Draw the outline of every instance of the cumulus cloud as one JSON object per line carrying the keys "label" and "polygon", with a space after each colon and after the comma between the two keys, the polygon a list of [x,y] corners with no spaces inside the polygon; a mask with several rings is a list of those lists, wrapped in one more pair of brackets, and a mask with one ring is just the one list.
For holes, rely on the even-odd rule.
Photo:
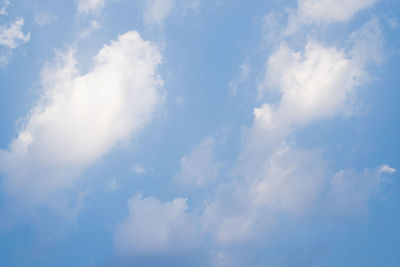
{"label": "cumulus cloud", "polygon": [[[323,120],[351,115],[358,108],[357,90],[370,79],[368,69],[372,63],[379,64],[382,60],[382,40],[378,21],[373,19],[351,35],[345,49],[325,44],[310,36],[304,47],[298,44],[292,45],[284,34],[276,32],[267,33],[266,39],[277,37],[278,45],[266,62],[264,78],[259,83],[258,92],[261,97],[269,90],[277,91],[279,98],[275,103],[265,103],[254,109],[254,123],[245,132],[242,152],[228,175],[236,176],[234,180],[221,182],[216,186],[209,183],[221,176],[221,168],[215,157],[216,142],[215,138],[206,138],[181,160],[181,169],[173,178],[181,183],[197,186],[208,186],[207,198],[199,210],[202,230],[190,228],[189,237],[194,230],[206,236],[210,242],[212,260],[217,264],[229,264],[231,260],[229,249],[238,244],[242,249],[244,242],[257,240],[266,244],[268,235],[285,232],[283,222],[292,225],[314,220],[329,221],[334,216],[347,218],[367,212],[368,202],[385,184],[385,175],[395,173],[394,169],[387,165],[362,170],[352,169],[333,169],[330,161],[324,157],[323,148],[299,148],[289,141],[299,128],[303,128]],[[153,198],[145,199],[140,195],[129,201],[130,214],[117,228],[115,242],[120,251],[129,254],[144,254],[173,248],[175,243],[166,232],[175,232],[168,227],[177,224],[185,231],[190,223],[174,222],[175,218],[189,216],[185,200],[179,199],[180,205],[169,202],[162,202]],[[318,24],[346,21],[363,8],[370,6],[377,1],[305,1],[299,1],[299,11],[303,6],[314,7],[310,21],[297,18],[301,24],[313,23]],[[317,13],[327,8],[350,8],[345,15],[335,15],[319,21]],[[277,12],[263,20],[268,27],[282,18]],[[250,70],[244,66],[236,82],[247,79]],[[181,238],[177,235],[182,244],[190,244],[190,238]],[[156,233],[150,232],[149,228],[157,229]]]}
{"label": "cumulus cloud", "polygon": [[267,61],[266,66],[265,77],[258,85],[259,96],[271,90],[279,93],[281,97],[277,103],[265,103],[260,107],[254,109],[254,124],[248,132],[248,141],[245,153],[258,150],[262,150],[274,145],[278,145],[297,128],[307,126],[315,122],[340,116],[349,116],[359,107],[356,98],[357,89],[368,81],[368,68],[371,63],[381,63],[383,46],[378,21],[372,20],[351,35],[351,48],[347,50],[327,46],[312,40],[307,43],[303,51],[294,51],[287,42],[282,41],[278,48],[274,51]]}
{"label": "cumulus cloud", "polygon": [[287,33],[292,33],[298,29],[301,24],[307,24],[326,25],[335,22],[345,22],[349,20],[361,10],[370,7],[380,0],[326,0],[322,1],[318,0],[298,0],[298,9],[295,11],[291,11],[288,24]]}
{"label": "cumulus cloud", "polygon": [[10,143],[7,150],[0,150],[0,170],[4,174],[3,189],[8,196],[27,206],[36,207],[50,205],[53,199],[72,189],[82,170],[100,158],[118,143],[136,136],[145,125],[152,119],[163,100],[163,95],[161,91],[162,81],[157,73],[157,68],[162,58],[157,48],[152,43],[142,40],[138,32],[132,31],[119,36],[118,40],[104,46],[94,58],[93,68],[87,74],[80,74],[74,52],[71,48],[66,54],[59,53],[57,64],[49,64],[42,72],[42,88],[40,98],[29,112],[17,138]]}
{"label": "cumulus cloud", "polygon": [[177,198],[169,202],[161,202],[157,199],[152,197],[145,198],[140,194],[139,194],[128,200],[129,213],[128,217],[118,224],[114,238],[115,244],[119,252],[124,255],[152,254],[163,253],[173,250],[184,250],[188,248],[191,243],[196,243],[196,223],[188,212],[187,200],[183,198]]}
{"label": "cumulus cloud", "polygon": [[96,14],[100,13],[103,8],[105,4],[105,0],[77,0],[78,6],[78,12],[81,13],[86,13],[84,14],[92,13]]}
{"label": "cumulus cloud", "polygon": [[306,47],[304,53],[295,52],[290,49],[286,43],[282,43],[278,50],[269,58],[267,66],[266,85],[270,88],[277,88],[282,95],[279,105],[273,106],[267,104],[260,108],[255,109],[254,113],[255,115],[256,123],[261,122],[266,128],[285,128],[293,124],[306,125],[311,122],[320,119],[328,118],[344,112],[349,109],[348,104],[349,99],[356,86],[360,84],[363,76],[362,66],[356,64],[343,52],[338,50],[334,47],[324,47],[323,45],[313,42],[309,42]]}
{"label": "cumulus cloud", "polygon": [[17,47],[22,44],[27,43],[30,39],[30,33],[24,34],[21,29],[24,23],[24,19],[23,18],[19,18],[13,22],[8,26],[10,27],[0,26],[0,45],[6,46],[7,47],[13,49]]}
{"label": "cumulus cloud", "polygon": [[338,215],[347,217],[365,212],[370,198],[376,193],[384,182],[383,175],[395,171],[388,166],[362,171],[350,169],[336,171],[331,169],[321,150],[313,149],[300,149],[286,143],[289,137],[295,134],[297,129],[305,127],[319,121],[352,114],[357,107],[356,95],[357,89],[368,81],[368,68],[371,63],[380,63],[382,59],[382,44],[378,21],[372,20],[351,35],[349,49],[339,49],[333,46],[327,46],[313,40],[309,41],[303,50],[294,51],[287,42],[283,41],[267,60],[265,78],[259,84],[259,94],[263,95],[268,90],[274,90],[280,94],[280,99],[275,103],[264,103],[261,107],[254,110],[254,124],[247,130],[242,153],[233,172],[241,178],[225,186],[208,201],[203,217],[205,228],[214,233],[215,240],[222,244],[230,244],[260,238],[273,229],[279,229],[279,221],[282,217],[295,220],[306,219],[320,213],[329,217]]}

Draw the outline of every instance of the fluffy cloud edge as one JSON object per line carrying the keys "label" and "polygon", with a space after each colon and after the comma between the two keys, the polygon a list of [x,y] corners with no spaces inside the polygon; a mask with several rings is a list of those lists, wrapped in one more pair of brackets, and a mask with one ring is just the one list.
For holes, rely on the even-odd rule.
{"label": "fluffy cloud edge", "polygon": [[71,196],[75,185],[83,170],[99,159],[117,144],[138,134],[153,119],[164,100],[163,83],[157,71],[162,59],[157,47],[149,41],[144,41],[135,30],[118,36],[118,40],[104,46],[94,58],[93,68],[87,74],[80,74],[74,52],[71,48],[67,53],[59,53],[56,63],[47,65],[42,72],[42,90],[38,101],[29,112],[17,138],[10,143],[8,150],[0,150],[0,169],[3,174],[3,190],[6,196],[28,209],[46,207],[56,213],[61,210],[68,210],[65,206],[67,195]]}

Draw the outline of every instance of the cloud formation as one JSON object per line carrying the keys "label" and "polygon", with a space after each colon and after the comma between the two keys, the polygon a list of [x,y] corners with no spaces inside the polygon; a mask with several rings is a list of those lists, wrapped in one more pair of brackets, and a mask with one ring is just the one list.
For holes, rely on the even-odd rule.
{"label": "cloud formation", "polygon": [[78,6],[78,12],[80,13],[89,14],[87,13],[99,14],[103,8],[105,4],[106,1],[104,0],[77,0]]}
{"label": "cloud formation", "polygon": [[12,3],[8,0],[3,0],[0,6],[0,15],[6,15],[8,14],[7,10],[8,8],[11,4]]}
{"label": "cloud formation", "polygon": [[175,0],[146,0],[145,5],[146,5],[146,9],[144,15],[144,19],[146,24],[150,25],[152,24],[159,25],[159,26],[163,24],[164,20],[167,18],[175,4]]}
{"label": "cloud formation", "polygon": [[152,197],[144,198],[142,194],[138,194],[127,201],[129,209],[129,215],[117,226],[114,239],[116,246],[120,254],[127,255],[152,254],[163,253],[174,250],[184,250],[188,249],[192,242],[196,243],[197,236],[196,222],[188,212],[187,200],[183,198],[177,198],[169,202],[161,202],[157,199]]}
{"label": "cloud formation", "polygon": [[104,155],[117,144],[137,135],[153,117],[163,100],[162,81],[156,70],[162,59],[158,49],[152,43],[142,40],[138,32],[132,31],[119,36],[118,40],[104,46],[94,58],[94,65],[88,73],[80,74],[73,49],[64,54],[60,53],[56,64],[49,64],[42,72],[42,87],[40,96],[36,104],[29,112],[17,138],[10,143],[8,149],[0,151],[0,170],[4,174],[3,187],[6,195],[26,206],[35,208],[41,206],[51,205],[53,201],[65,192],[72,189],[81,172]]}
{"label": "cloud formation", "polygon": [[247,177],[242,181],[237,181],[229,186],[227,190],[215,195],[213,200],[208,201],[207,207],[203,217],[203,222],[207,230],[214,233],[215,241],[222,245],[237,244],[249,241],[261,240],[267,235],[277,231],[285,231],[280,226],[281,217],[290,222],[298,222],[307,221],[316,216],[321,219],[328,219],[337,216],[341,218],[355,217],[366,214],[369,199],[379,192],[380,187],[385,183],[385,176],[396,171],[386,165],[370,170],[359,171],[352,169],[342,170],[336,173],[329,167],[329,163],[324,157],[320,150],[310,149],[300,149],[284,144],[270,154],[257,173]]}
{"label": "cloud formation", "polygon": [[291,10],[286,31],[286,34],[291,34],[302,28],[302,25],[327,25],[331,23],[339,22],[343,23],[348,21],[353,18],[356,14],[362,10],[372,6],[380,0],[326,0],[322,1],[316,0],[298,0],[298,7],[296,11]]}
{"label": "cloud formation", "polygon": [[[229,173],[223,173],[214,152],[217,144],[215,138],[205,138],[187,155],[181,159],[181,169],[173,179],[181,184],[208,188],[207,196],[194,213],[188,213],[186,208],[172,202],[161,203],[158,199],[151,199],[151,205],[138,196],[130,200],[130,213],[118,228],[115,235],[117,247],[125,252],[151,254],[169,246],[169,238],[157,238],[144,225],[153,223],[151,218],[155,217],[157,222],[152,229],[165,229],[156,236],[169,236],[164,233],[175,216],[196,216],[202,230],[197,229],[199,235],[209,238],[208,246],[214,249],[210,260],[218,263],[231,261],[230,248],[259,242],[268,243],[268,236],[285,231],[281,221],[290,224],[309,222],[315,219],[328,222],[335,218],[350,218],[365,214],[368,210],[368,202],[386,182],[385,176],[394,173],[394,169],[387,165],[359,170],[351,168],[336,171],[323,153],[323,148],[299,148],[290,139],[301,129],[323,120],[350,116],[356,112],[359,105],[357,91],[369,81],[369,67],[382,63],[383,42],[379,22],[373,18],[350,36],[344,48],[319,42],[317,36],[310,36],[304,45],[293,44],[291,37],[284,34],[285,28],[280,26],[281,33],[274,33],[278,46],[274,48],[265,65],[264,76],[258,83],[258,94],[261,100],[266,93],[273,92],[279,96],[276,102],[264,103],[254,109],[254,120],[252,126],[245,130],[242,150]],[[317,14],[323,14],[326,8],[351,8],[345,17],[331,16],[326,22],[345,21],[362,9],[377,1],[362,2],[358,1],[340,2],[329,1],[319,2],[305,0],[299,2],[298,15],[304,6],[313,7],[309,14],[313,14],[312,22],[323,27],[325,22],[319,21]],[[249,68],[245,65],[235,81],[241,82],[249,78]],[[234,176],[232,180],[221,179],[217,185],[209,183],[217,180],[221,175]],[[273,16],[264,18],[271,26],[277,18]],[[157,212],[164,205],[170,207]],[[293,18],[289,15],[289,25]],[[146,214],[140,210],[151,211]]]}
{"label": "cloud formation", "polygon": [[34,23],[37,25],[42,27],[47,25],[57,20],[57,16],[53,15],[54,14],[48,13],[36,12],[34,18]]}
{"label": "cloud formation", "polygon": [[185,15],[190,12],[198,10],[200,3],[198,0],[144,0],[145,8],[143,17],[146,25],[151,26],[155,25],[156,26],[162,27],[165,21],[170,17],[172,13],[176,11],[180,15]]}
{"label": "cloud formation", "polygon": [[181,164],[181,168],[179,172],[175,175],[174,180],[179,184],[183,186],[187,186],[202,187],[206,185],[210,182],[216,179],[219,175],[222,167],[221,163],[216,162],[214,151],[217,142],[214,138],[210,137],[203,140],[187,155],[181,158],[180,162]]}
{"label": "cloud formation", "polygon": [[283,41],[267,60],[264,78],[258,85],[258,91],[261,96],[267,92],[274,91],[280,93],[280,100],[276,103],[265,103],[260,107],[254,109],[254,124],[248,132],[247,143],[243,157],[258,150],[264,150],[280,144],[287,137],[297,128],[305,127],[315,122],[340,116],[345,117],[351,115],[358,108],[357,95],[357,90],[368,81],[368,68],[372,63],[379,64],[382,60],[383,45],[379,25],[376,20],[371,20],[358,30],[352,34],[350,39],[352,47],[346,50],[327,46],[312,40],[305,45],[304,51],[294,51],[287,42]]}
{"label": "cloud formation", "polygon": [[6,46],[7,47],[13,49],[17,47],[22,44],[27,43],[30,39],[30,33],[24,34],[21,29],[24,23],[24,19],[23,18],[19,18],[13,22],[8,26],[10,27],[0,26],[0,45]]}
{"label": "cloud formation", "polygon": [[323,1],[313,0],[298,0],[298,14],[302,22],[309,23],[320,23],[341,22],[345,22],[351,19],[355,14],[361,10],[370,7],[380,0],[327,0]]}

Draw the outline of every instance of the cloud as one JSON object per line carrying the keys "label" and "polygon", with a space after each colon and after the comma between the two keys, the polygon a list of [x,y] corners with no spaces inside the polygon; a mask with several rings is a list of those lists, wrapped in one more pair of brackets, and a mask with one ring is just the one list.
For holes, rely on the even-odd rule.
{"label": "cloud", "polygon": [[55,21],[57,18],[56,16],[50,13],[40,13],[36,12],[34,18],[34,23],[39,26],[45,26]]}
{"label": "cloud", "polygon": [[[343,52],[338,50],[334,47],[327,47],[315,42],[309,42],[306,47],[304,53],[295,52],[290,49],[286,43],[282,43],[278,50],[268,59],[265,86],[271,88],[276,88],[282,95],[278,105],[272,106],[267,104],[262,107],[255,110],[256,123],[260,122],[266,127],[271,129],[286,128],[292,124],[305,125],[320,119],[329,118],[349,110],[348,103],[351,96],[357,85],[361,83],[363,76],[362,66],[354,62]],[[265,88],[263,83],[260,88]]]}
{"label": "cloud", "polygon": [[187,200],[183,198],[177,198],[170,202],[161,202],[157,199],[152,197],[145,198],[140,194],[139,194],[128,200],[129,213],[128,217],[118,224],[115,234],[114,239],[117,250],[123,255],[153,254],[164,253],[173,250],[184,250],[190,248],[190,242],[196,242],[196,223],[188,212]]}
{"label": "cloud", "polygon": [[215,241],[223,245],[240,243],[252,240],[262,240],[267,236],[278,231],[284,231],[284,227],[280,227],[282,218],[287,222],[299,223],[303,221],[308,221],[316,217],[320,219],[330,219],[337,216],[347,218],[361,215],[366,213],[369,199],[376,194],[385,182],[384,175],[393,173],[395,170],[386,165],[370,170],[359,171],[352,169],[342,170],[336,173],[330,169],[329,164],[320,150],[300,149],[284,144],[270,154],[267,159],[257,173],[247,177],[243,180],[234,182],[207,202],[207,206],[203,218],[205,228],[214,233]]}
{"label": "cloud", "polygon": [[187,155],[180,159],[181,167],[180,171],[175,175],[174,180],[179,184],[185,186],[203,187],[218,177],[222,168],[222,164],[217,162],[214,155],[214,151],[216,144],[216,140],[211,137],[203,140]]}
{"label": "cloud", "polygon": [[299,3],[299,13],[306,18],[314,22],[321,22],[325,23],[332,22],[345,22],[352,18],[355,14],[361,10],[371,6],[380,0],[341,0],[337,1],[333,0],[322,1],[312,0],[300,0]]}
{"label": "cloud", "polygon": [[169,15],[175,4],[175,0],[145,0],[146,2],[146,9],[144,15],[144,19],[146,24],[151,25],[151,24],[162,25],[164,21]]}
{"label": "cloud", "polygon": [[235,244],[255,239],[262,236],[267,232],[277,228],[277,222],[283,214],[290,217],[298,219],[310,210],[314,208],[319,199],[324,184],[329,177],[329,173],[326,168],[326,163],[321,158],[321,153],[317,151],[298,150],[287,145],[283,145],[270,154],[263,164],[259,171],[248,176],[242,181],[235,181],[223,191],[208,202],[203,218],[206,229],[214,233],[216,243],[224,244]]}
{"label": "cloud", "polygon": [[298,0],[298,9],[295,11],[291,11],[289,18],[288,25],[286,33],[293,33],[303,24],[328,25],[326,24],[337,22],[347,22],[356,14],[360,11],[373,5],[380,0],[326,0],[322,1],[316,0]]}
{"label": "cloud", "polygon": [[89,14],[87,13],[99,14],[102,10],[105,5],[106,0],[77,0],[78,6],[78,12],[80,13]]}
{"label": "cloud", "polygon": [[89,26],[83,29],[81,33],[80,32],[80,36],[81,38],[85,38],[87,37],[93,32],[101,28],[102,27],[100,23],[98,21],[94,20],[92,20]]}
{"label": "cloud", "polygon": [[340,171],[335,174],[330,181],[330,185],[331,189],[327,196],[328,203],[333,212],[343,215],[352,216],[364,213],[368,210],[367,206],[370,196],[377,192],[384,183],[384,179],[385,175],[393,174],[396,170],[387,165],[382,165],[382,166],[373,170],[369,170],[367,169],[360,173],[358,173],[351,169]]}
{"label": "cloud", "polygon": [[26,34],[23,33],[22,29],[21,29],[24,23],[24,18],[17,18],[14,22],[10,23],[8,27],[1,25],[0,28],[0,49],[2,45],[4,47],[0,51],[0,66],[8,64],[12,55],[12,49],[14,49],[25,43],[29,42],[30,38],[30,31]]}
{"label": "cloud", "polygon": [[347,50],[327,46],[312,40],[307,43],[303,51],[293,51],[287,42],[283,41],[267,60],[264,79],[258,85],[259,96],[263,96],[267,91],[274,91],[279,93],[281,97],[277,103],[265,103],[254,109],[254,124],[248,132],[247,142],[243,157],[248,157],[247,153],[253,153],[257,150],[262,151],[269,147],[278,145],[297,128],[307,126],[315,122],[340,116],[348,116],[355,112],[359,106],[356,100],[357,89],[369,81],[368,67],[373,63],[378,64],[382,61],[382,53],[383,47],[381,33],[377,20],[371,20],[350,36],[351,48]]}
{"label": "cloud", "polygon": [[[140,194],[128,201],[130,213],[116,228],[115,244],[119,252],[128,255],[150,255],[190,247],[194,236],[198,239],[207,240],[206,248],[210,253],[210,261],[216,265],[232,266],[244,254],[249,258],[262,251],[265,260],[265,249],[276,245],[274,238],[292,239],[287,233],[304,227],[308,229],[321,222],[329,226],[338,219],[346,220],[365,215],[368,211],[368,203],[375,196],[380,193],[386,182],[386,176],[396,171],[387,165],[360,170],[355,168],[333,168],[334,164],[324,155],[324,147],[316,148],[299,147],[292,141],[298,130],[320,121],[349,116],[355,113],[359,107],[357,96],[359,89],[371,79],[370,67],[383,61],[383,42],[379,24],[376,19],[372,19],[351,35],[343,47],[328,45],[311,34],[305,44],[294,42],[291,36],[283,35],[284,25],[276,31],[263,30],[265,40],[275,39],[272,53],[266,61],[263,78],[258,85],[259,101],[272,90],[278,97],[277,101],[264,103],[254,109],[254,120],[252,125],[244,131],[242,150],[236,161],[232,162],[233,169],[222,168],[215,154],[218,145],[217,138],[209,137],[204,139],[180,160],[180,169],[173,179],[180,184],[207,188],[207,192],[196,192],[195,202],[202,203],[189,213],[186,199],[178,198],[170,202],[163,202],[155,198],[144,198]],[[282,18],[281,13],[271,13],[264,18],[264,26],[278,25]],[[232,88],[248,78],[250,70],[247,65],[242,67],[237,79],[232,79]],[[340,2],[320,1],[317,6],[330,3],[335,5]],[[359,10],[368,6],[354,0]],[[306,28],[308,22],[299,20],[301,29]],[[176,233],[175,227],[183,228],[183,233]],[[189,227],[195,221],[202,226]],[[326,21],[343,21],[334,17]],[[324,24],[316,20],[311,24]],[[247,262],[237,266],[245,266]]]}
{"label": "cloud", "polygon": [[49,64],[42,72],[42,87],[40,96],[36,104],[29,112],[17,138],[10,143],[7,150],[0,150],[0,169],[3,174],[3,189],[10,198],[28,207],[46,207],[54,204],[54,200],[65,194],[70,196],[76,182],[83,170],[98,160],[117,144],[136,136],[154,116],[163,100],[162,81],[156,70],[162,59],[158,49],[151,42],[142,40],[138,32],[132,31],[119,36],[118,40],[104,46],[94,58],[94,65],[88,73],[80,74],[74,52],[71,48],[66,54],[59,53],[57,64]]}
{"label": "cloud", "polygon": [[143,16],[145,24],[149,26],[154,25],[162,27],[164,23],[171,15],[175,9],[179,15],[186,15],[190,13],[196,12],[199,8],[200,4],[198,0],[145,0],[145,5],[144,16]]}
{"label": "cloud", "polygon": [[251,72],[251,68],[249,64],[246,62],[247,63],[242,63],[240,66],[240,72],[238,77],[233,79],[229,82],[228,86],[231,90],[232,94],[236,95],[239,88],[242,84],[246,83],[249,78],[250,72]]}
{"label": "cloud", "polygon": [[9,14],[7,12],[8,7],[12,4],[11,3],[9,0],[3,0],[0,6],[0,15],[5,15]]}
{"label": "cloud", "polygon": [[154,171],[155,170],[146,168],[139,164],[135,164],[133,165],[132,166],[132,171],[137,174],[141,175],[145,175]]}
{"label": "cloud", "polygon": [[387,166],[363,170],[346,169],[338,171],[331,169],[330,163],[324,156],[321,149],[301,149],[292,144],[287,143],[290,137],[296,134],[297,129],[306,127],[316,122],[342,116],[348,116],[354,113],[358,106],[356,99],[358,89],[369,81],[368,67],[373,63],[378,65],[382,60],[382,39],[378,21],[373,19],[351,35],[347,49],[340,49],[334,46],[327,46],[310,38],[304,49],[294,50],[288,42],[282,39],[267,61],[265,71],[265,77],[259,84],[258,89],[261,97],[268,91],[276,91],[281,97],[276,103],[265,103],[254,109],[254,123],[245,133],[244,145],[233,172],[238,178],[230,183],[223,185],[207,200],[202,219],[206,230],[212,233],[215,242],[223,248],[256,240],[265,243],[265,239],[278,231],[285,231],[281,225],[282,220],[296,222],[309,221],[316,217],[329,220],[336,216],[347,218],[366,213],[369,201],[385,183],[384,175],[394,173],[394,169]]}
{"label": "cloud", "polygon": [[17,47],[22,44],[27,43],[30,39],[30,33],[24,34],[21,29],[24,23],[24,19],[23,18],[19,18],[13,22],[8,26],[10,27],[0,26],[0,45],[6,46],[7,47],[13,49]]}
{"label": "cloud", "polygon": [[117,191],[121,189],[121,185],[120,184],[116,178],[113,178],[109,180],[106,183],[106,189],[109,191],[113,192]]}

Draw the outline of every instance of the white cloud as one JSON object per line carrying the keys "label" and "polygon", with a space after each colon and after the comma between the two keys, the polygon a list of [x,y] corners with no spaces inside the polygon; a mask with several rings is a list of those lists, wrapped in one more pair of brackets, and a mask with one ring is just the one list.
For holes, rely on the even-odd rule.
{"label": "white cloud", "polygon": [[5,15],[9,14],[7,12],[8,7],[12,4],[11,3],[9,0],[3,0],[1,5],[0,6],[0,15]]}
{"label": "white cloud", "polygon": [[229,244],[251,239],[262,238],[265,233],[279,228],[279,221],[281,217],[298,220],[314,216],[351,216],[365,212],[369,200],[384,182],[382,178],[383,173],[393,173],[394,169],[387,166],[371,170],[360,171],[352,170],[343,170],[338,172],[331,170],[321,151],[316,150],[298,149],[291,145],[285,144],[289,136],[295,134],[297,128],[305,127],[319,121],[352,114],[358,105],[355,99],[357,89],[369,80],[367,68],[371,62],[380,63],[382,59],[382,42],[378,22],[372,19],[359,30],[351,35],[349,49],[341,50],[335,47],[329,47],[312,40],[308,42],[303,51],[293,51],[287,43],[282,41],[280,45],[267,60],[265,79],[258,85],[261,96],[267,90],[275,90],[282,96],[277,103],[264,103],[261,107],[254,110],[254,124],[246,133],[243,150],[235,167],[234,174],[243,178],[222,187],[208,203],[203,218],[205,228],[213,233],[217,243]]}
{"label": "white cloud", "polygon": [[382,165],[379,170],[380,173],[384,173],[391,174],[395,173],[396,171],[395,169],[390,167],[391,166],[386,165]]}
{"label": "white cloud", "polygon": [[78,6],[78,12],[87,14],[90,13],[99,14],[103,8],[105,4],[106,1],[104,0],[77,0]]}
{"label": "white cloud", "polygon": [[205,229],[212,232],[217,242],[223,244],[232,244],[249,240],[264,239],[265,234],[272,233],[281,230],[280,226],[281,218],[285,218],[286,222],[300,222],[316,216],[320,218],[336,216],[352,217],[366,212],[369,199],[376,193],[385,181],[383,175],[392,173],[396,170],[386,166],[360,172],[352,169],[344,170],[334,173],[320,151],[312,150],[297,149],[292,146],[282,145],[271,154],[257,173],[246,178],[242,181],[237,181],[228,186],[226,191],[222,191],[209,201],[203,217]]}
{"label": "white cloud", "polygon": [[10,197],[29,206],[36,207],[48,205],[65,192],[73,190],[73,185],[79,177],[80,172],[100,158],[118,143],[137,135],[140,131],[152,118],[164,99],[160,89],[162,82],[157,72],[157,68],[161,61],[161,55],[153,44],[147,41],[143,41],[137,32],[131,31],[119,36],[118,40],[104,46],[94,58],[94,66],[88,73],[80,75],[73,50],[59,56],[57,64],[48,65],[42,72],[42,89],[40,97],[36,104],[30,111],[18,136],[5,151],[0,150],[0,171],[4,173],[3,188]]}
{"label": "white cloud", "polygon": [[331,117],[347,111],[351,95],[357,85],[359,85],[363,77],[362,65],[356,64],[344,52],[340,51],[333,47],[325,47],[320,44],[313,42],[309,42],[306,47],[304,53],[295,52],[290,49],[287,44],[282,43],[278,50],[269,58],[267,66],[266,81],[260,88],[265,88],[264,86],[271,88],[277,88],[282,94],[282,98],[277,106],[272,106],[267,104],[262,107],[255,110],[256,123],[260,122],[268,128],[279,128],[288,127],[292,124],[302,125],[306,125],[313,121]]}
{"label": "white cloud", "polygon": [[285,145],[270,154],[257,172],[249,175],[242,181],[238,181],[227,187],[227,191],[217,196],[209,202],[203,217],[206,228],[214,233],[216,241],[223,244],[241,242],[259,237],[276,226],[276,222],[280,215],[284,214],[290,218],[294,216],[301,216],[315,206],[325,181],[329,177],[329,173],[326,169],[326,164],[321,158],[321,152],[315,151],[298,150]]}
{"label": "white cloud", "polygon": [[254,171],[256,166],[260,166],[264,160],[265,151],[271,152],[292,133],[296,127],[303,127],[320,120],[332,118],[339,115],[347,115],[351,113],[353,108],[353,97],[356,89],[364,79],[364,65],[354,60],[343,51],[339,51],[334,47],[327,47],[315,42],[308,42],[304,52],[293,52],[286,43],[282,43],[279,47],[269,58],[267,64],[265,78],[259,85],[259,95],[263,95],[266,90],[276,90],[282,95],[278,103],[265,103],[260,107],[254,109],[254,124],[247,132],[246,142],[242,157],[246,161],[244,165],[249,164],[253,167],[246,166],[246,170]]}
{"label": "white cloud", "polygon": [[34,18],[34,23],[39,26],[45,26],[55,21],[57,18],[56,16],[50,13],[44,13],[36,12]]}
{"label": "white cloud", "polygon": [[216,146],[216,140],[213,138],[206,138],[199,143],[189,154],[180,159],[181,167],[179,172],[175,175],[174,180],[181,185],[186,186],[190,186],[201,187],[206,185],[210,182],[214,180],[219,176],[222,165],[216,161],[214,154],[215,144]]}
{"label": "white cloud", "polygon": [[355,99],[357,89],[369,80],[367,68],[371,62],[378,63],[382,62],[382,52],[383,48],[379,26],[377,20],[371,20],[359,30],[352,34],[350,39],[352,46],[349,51],[339,50],[335,47],[327,47],[315,41],[309,41],[303,51],[293,51],[286,42],[282,42],[269,58],[266,65],[265,78],[258,85],[259,95],[263,95],[267,90],[275,90],[281,94],[280,100],[276,103],[264,103],[261,107],[253,109],[255,117],[253,126],[248,133],[248,139],[247,150],[251,151],[263,149],[272,145],[278,145],[297,127],[305,127],[315,122],[340,116],[347,116],[351,114],[359,107]]}
{"label": "white cloud", "polygon": [[300,0],[299,5],[299,13],[309,19],[315,22],[332,22],[336,21],[343,22],[347,21],[353,17],[356,13],[363,9],[371,6],[380,0],[327,0],[323,1],[313,0]]}
{"label": "white cloud", "polygon": [[24,23],[24,19],[22,18],[18,18],[18,19],[11,23],[9,27],[1,26],[0,27],[0,45],[3,45],[9,48],[13,49],[17,47],[22,44],[27,43],[30,39],[30,33],[24,34],[21,29]]}
{"label": "white cloud", "polygon": [[307,24],[326,25],[335,22],[347,22],[356,14],[361,10],[370,7],[380,0],[325,0],[321,1],[319,0],[298,0],[298,9],[295,11],[291,11],[290,14],[286,33],[290,34],[295,32],[303,24]]}
{"label": "white cloud", "polygon": [[175,0],[145,0],[146,2],[146,8],[144,16],[144,21],[145,19],[146,24],[151,25],[151,24],[162,25],[164,21],[169,15],[175,4]]}
{"label": "white cloud", "polygon": [[119,252],[124,255],[129,255],[162,253],[172,250],[187,250],[191,243],[196,243],[196,223],[188,212],[188,207],[184,198],[177,198],[170,202],[161,202],[157,199],[152,197],[146,198],[139,194],[128,200],[129,214],[117,227],[114,238],[116,246]]}

